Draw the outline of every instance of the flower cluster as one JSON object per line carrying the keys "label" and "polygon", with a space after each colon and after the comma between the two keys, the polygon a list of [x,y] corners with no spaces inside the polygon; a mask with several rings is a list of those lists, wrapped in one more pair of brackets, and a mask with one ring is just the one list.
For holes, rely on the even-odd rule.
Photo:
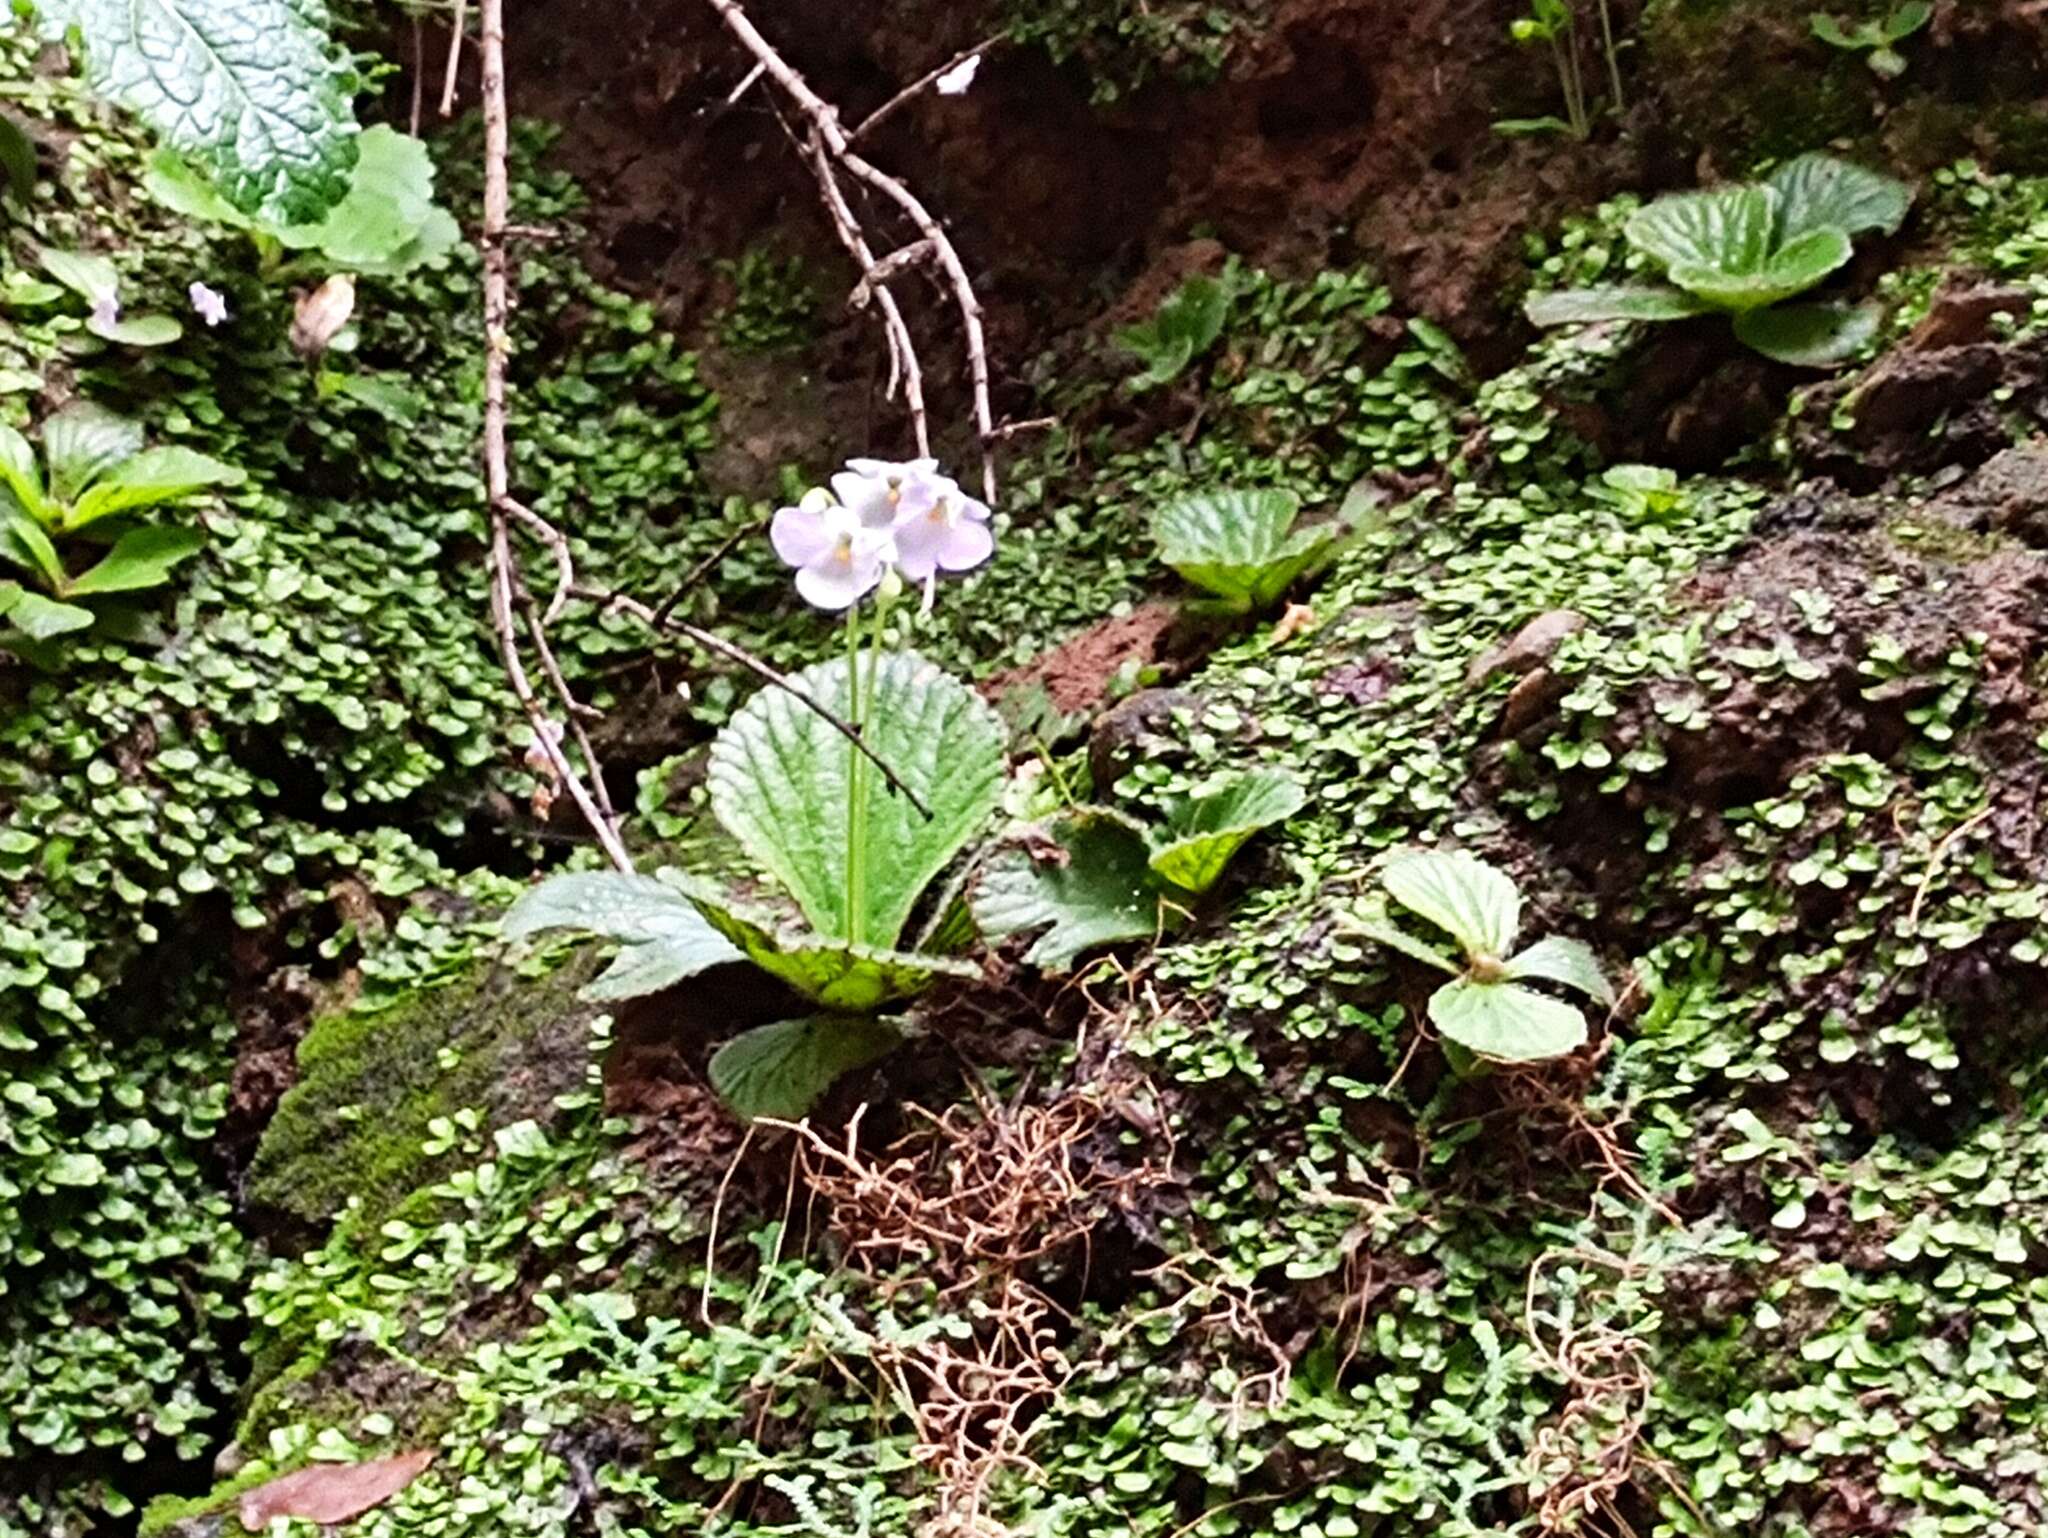
{"label": "flower cluster", "polygon": [[853,458],[845,470],[831,477],[831,490],[814,489],[796,506],[778,510],[769,531],[776,554],[795,571],[799,595],[819,609],[845,610],[876,587],[892,567],[906,581],[926,584],[928,594],[939,572],[965,572],[985,563],[994,551],[987,506],[969,496],[929,458],[900,463]]}

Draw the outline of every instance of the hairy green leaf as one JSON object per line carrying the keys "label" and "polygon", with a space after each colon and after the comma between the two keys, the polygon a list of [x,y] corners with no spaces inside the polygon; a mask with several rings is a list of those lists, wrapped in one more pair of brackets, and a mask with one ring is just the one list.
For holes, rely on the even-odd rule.
{"label": "hairy green leaf", "polygon": [[1381,880],[1388,893],[1403,906],[1454,936],[1469,955],[1506,956],[1520,927],[1520,898],[1511,877],[1463,850],[1423,850],[1396,856],[1382,871]]}
{"label": "hairy green leaf", "polygon": [[1582,942],[1572,938],[1552,936],[1536,941],[1507,961],[1505,968],[1509,980],[1545,979],[1572,988],[1609,1007],[1614,1004],[1614,995],[1593,952]]}
{"label": "hairy green leaf", "polygon": [[1438,989],[1428,1001],[1430,1019],[1445,1038],[1486,1057],[1509,1062],[1531,1061],[1563,1055],[1583,1044],[1587,1036],[1586,1022],[1580,1009],[1512,983],[1493,983],[1460,977]]}
{"label": "hairy green leaf", "polygon": [[728,1107],[748,1122],[762,1117],[788,1121],[800,1120],[841,1075],[881,1060],[900,1044],[903,1036],[891,1022],[866,1017],[822,1015],[772,1023],[748,1031],[722,1045],[707,1065],[711,1085]]}
{"label": "hairy green leaf", "polygon": [[1601,288],[1573,289],[1530,295],[1524,305],[1525,315],[1538,327],[1611,321],[1660,321],[1683,318],[1708,312],[1712,307],[1680,289],[1660,286],[1617,286]]}
{"label": "hairy green leaf", "polygon": [[1162,304],[1152,319],[1119,331],[1115,340],[1147,366],[1129,382],[1132,390],[1140,393],[1168,382],[1211,347],[1220,334],[1231,302],[1228,283],[1200,274],[1190,278]]}
{"label": "hairy green leaf", "polygon": [[1294,530],[1300,500],[1290,491],[1241,489],[1196,493],[1165,504],[1155,514],[1152,531],[1164,561],[1190,582],[1209,591],[1235,610],[1248,611],[1269,606],[1331,549],[1340,530],[1335,524]]}
{"label": "hairy green leaf", "polygon": [[198,552],[205,545],[205,533],[191,528],[150,526],[126,530],[99,562],[63,585],[65,597],[80,597],[153,588],[166,583],[174,567]]}
{"label": "hairy green leaf", "polygon": [[[875,752],[928,805],[930,818],[889,787],[879,769],[865,763],[866,889],[860,915],[847,912],[848,779],[857,751],[831,724],[779,687],[761,690],[722,728],[709,753],[710,802],[721,823],[793,896],[812,926],[823,936],[892,946],[926,886],[984,824],[1000,798],[1005,736],[1000,720],[976,693],[913,652],[863,659],[877,669],[864,736]],[[844,718],[854,714],[844,658],[806,668],[795,676],[796,686]]]}
{"label": "hairy green leaf", "polygon": [[1776,306],[1735,316],[1734,327],[1737,337],[1756,351],[1776,361],[1799,367],[1833,367],[1857,352],[1877,335],[1881,314],[1874,305],[1812,304]]}
{"label": "hairy green leaf", "polygon": [[1052,821],[1032,846],[1007,846],[991,858],[975,880],[970,900],[977,925],[990,940],[1044,929],[1024,959],[1048,972],[1064,971],[1080,953],[1099,945],[1157,936],[1168,916],[1150,865],[1151,852],[1141,824],[1110,809],[1082,808]]}
{"label": "hairy green leaf", "polygon": [[552,928],[579,930],[623,942],[621,950],[607,970],[582,990],[584,998],[595,1000],[629,998],[655,992],[718,965],[743,959],[742,953],[710,925],[694,903],[667,884],[652,877],[621,872],[593,872],[556,875],[521,896],[501,921],[500,932],[507,940],[518,940]]}
{"label": "hairy green leaf", "polygon": [[1817,152],[1802,155],[1777,167],[1764,182],[1779,198],[1774,239],[1781,248],[1818,229],[1836,229],[1850,236],[1869,229],[1893,234],[1903,222],[1912,202],[1912,191],[1906,184],[1836,157]]}
{"label": "hairy green leaf", "polygon": [[1667,267],[1705,268],[1728,274],[1752,273],[1764,267],[1773,249],[1777,193],[1755,186],[1737,186],[1669,195],[1653,201],[1631,216],[1624,229],[1629,244]]}
{"label": "hairy green leaf", "polygon": [[1192,893],[1203,893],[1217,880],[1239,848],[1259,831],[1300,812],[1307,799],[1297,781],[1277,771],[1259,770],[1237,775],[1204,793],[1177,801],[1170,810],[1168,838],[1156,845],[1150,858],[1151,869],[1170,883]]}
{"label": "hairy green leaf", "polygon": [[43,452],[49,471],[49,495],[58,502],[72,504],[86,487],[142,450],[145,434],[140,424],[83,398],[68,403],[43,424]]}
{"label": "hairy green leaf", "polygon": [[1745,273],[1717,267],[1673,264],[1667,272],[1673,282],[1719,308],[1739,312],[1770,305],[1809,289],[1849,261],[1853,251],[1848,236],[1838,229],[1822,227],[1800,236],[1773,253],[1760,268]]}
{"label": "hairy green leaf", "polygon": [[175,500],[212,486],[241,484],[246,477],[241,470],[181,446],[166,446],[147,450],[126,459],[98,475],[76,501],[64,523],[66,529],[79,529],[101,518]]}
{"label": "hairy green leaf", "polygon": [[971,980],[981,974],[973,964],[949,957],[914,954],[852,944],[829,937],[794,931],[781,923],[777,915],[743,905],[703,878],[685,877],[682,883],[707,920],[754,964],[816,1002],[836,1011],[870,1012],[889,1002],[916,996],[942,975]]}
{"label": "hairy green leaf", "polygon": [[356,131],[350,102],[356,79],[346,55],[327,36],[328,17],[320,0],[39,0],[38,13],[51,36],[76,27],[84,42],[86,76],[97,91],[136,112],[165,142],[203,167],[234,206],[281,222],[315,217],[341,197],[354,156]]}

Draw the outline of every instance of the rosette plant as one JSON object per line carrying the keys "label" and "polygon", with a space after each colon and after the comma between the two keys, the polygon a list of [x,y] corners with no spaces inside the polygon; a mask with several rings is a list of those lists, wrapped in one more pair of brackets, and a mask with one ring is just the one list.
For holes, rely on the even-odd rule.
{"label": "rosette plant", "polygon": [[[902,1039],[891,1012],[941,977],[978,975],[958,954],[974,933],[963,901],[934,885],[995,811],[1003,779],[1006,737],[999,719],[974,691],[913,651],[882,651],[883,625],[905,577],[931,584],[940,572],[972,569],[992,553],[987,511],[925,460],[902,465],[862,459],[774,520],[770,537],[812,605],[846,613],[847,655],[795,673],[796,693],[775,687],[755,695],[720,732],[709,750],[708,787],[712,813],[749,858],[755,878],[741,883],[680,870],[559,875],[526,894],[507,915],[502,932],[515,939],[546,929],[578,929],[620,941],[619,955],[585,995],[608,1000],[656,992],[722,963],[746,961],[784,982],[814,1008],[728,1040],[710,1060],[712,1085],[744,1117],[801,1117],[840,1074],[879,1059]],[[872,593],[873,627],[863,628],[860,602]],[[858,732],[864,753],[836,723]]]}
{"label": "rosette plant", "polygon": [[1879,315],[1874,306],[1815,302],[1788,304],[1846,265],[1853,254],[1852,237],[1866,231],[1896,232],[1911,205],[1911,191],[1903,183],[1825,154],[1811,153],[1784,163],[1760,182],[1671,195],[1654,201],[1632,215],[1623,231],[1630,246],[1663,269],[1667,284],[1564,290],[1530,296],[1525,306],[1529,319],[1542,326],[1613,320],[1660,321],[1713,313],[1729,314],[1737,338],[1761,354],[1786,364],[1821,367],[1838,363],[1875,335]]}
{"label": "rosette plant", "polygon": [[1582,941],[1552,935],[1515,950],[1521,923],[1521,897],[1511,877],[1464,851],[1412,851],[1391,858],[1380,874],[1386,898],[1451,937],[1459,948],[1456,957],[1396,926],[1382,908],[1355,919],[1354,930],[1384,946],[1451,975],[1452,980],[1434,991],[1427,1004],[1429,1018],[1447,1042],[1473,1056],[1512,1063],[1566,1055],[1585,1042],[1588,1030],[1582,1009],[1530,986],[1543,982],[1564,987],[1611,1008],[1615,998],[1595,955]]}
{"label": "rosette plant", "polygon": [[146,448],[142,425],[82,399],[54,412],[42,425],[40,465],[35,447],[14,428],[0,425],[0,554],[22,571],[24,580],[0,582],[0,612],[13,627],[13,644],[38,643],[116,619],[128,595],[162,586],[176,566],[202,549],[206,534],[194,527],[148,522],[142,516],[147,510],[245,479],[241,470],[181,446]]}

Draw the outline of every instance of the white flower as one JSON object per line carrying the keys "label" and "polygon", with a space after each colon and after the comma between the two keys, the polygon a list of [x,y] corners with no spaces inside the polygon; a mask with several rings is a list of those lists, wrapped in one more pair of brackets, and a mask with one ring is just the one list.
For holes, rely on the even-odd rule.
{"label": "white flower", "polygon": [[893,529],[905,508],[922,511],[954,484],[938,472],[935,460],[925,458],[902,463],[857,457],[848,461],[848,469],[831,476],[831,487],[840,504],[853,512],[864,526],[875,529]]}
{"label": "white flower", "polygon": [[779,509],[771,523],[770,538],[778,557],[797,570],[795,581],[799,594],[813,606],[830,611],[845,610],[878,585],[896,553],[890,528],[868,524],[854,507],[835,502],[821,490],[813,490],[799,506]]}
{"label": "white flower", "polygon": [[946,490],[923,507],[903,509],[894,529],[899,569],[907,580],[927,583],[938,571],[964,572],[984,564],[993,554],[993,535],[988,527],[989,507],[961,492],[957,486],[948,481]]}
{"label": "white flower", "polygon": [[971,85],[981,62],[981,56],[974,53],[937,77],[934,83],[938,94],[946,96],[958,96],[964,94]]}
{"label": "white flower", "polygon": [[96,295],[93,302],[89,325],[96,331],[104,331],[118,324],[121,306],[117,290],[107,289]]}
{"label": "white flower", "polygon": [[188,295],[192,310],[211,327],[216,327],[229,319],[225,296],[200,281],[195,281],[188,287]]}

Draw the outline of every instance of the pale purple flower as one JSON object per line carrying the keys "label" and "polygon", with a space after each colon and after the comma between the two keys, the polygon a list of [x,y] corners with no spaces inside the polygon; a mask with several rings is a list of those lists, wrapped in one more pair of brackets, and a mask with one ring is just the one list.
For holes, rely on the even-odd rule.
{"label": "pale purple flower", "polygon": [[771,521],[770,538],[777,555],[788,565],[797,568],[795,581],[799,594],[814,607],[835,611],[846,609],[878,585],[896,553],[890,528],[868,525],[855,508],[835,502],[822,490],[808,493],[799,506],[780,509]]}
{"label": "pale purple flower", "polygon": [[118,291],[114,289],[107,289],[95,295],[89,323],[94,330],[104,330],[112,328],[118,323],[121,309]]}
{"label": "pale purple flower", "polygon": [[899,463],[865,458],[850,459],[846,470],[831,476],[831,488],[841,505],[853,512],[863,526],[872,529],[892,529],[906,513],[924,512],[954,484],[938,472],[936,461],[928,458]]}
{"label": "pale purple flower", "polygon": [[981,55],[975,54],[963,60],[937,77],[934,83],[937,93],[944,96],[958,96],[964,94],[971,86],[981,62]]}
{"label": "pale purple flower", "polygon": [[224,296],[201,281],[195,281],[188,287],[188,295],[192,309],[210,327],[217,327],[228,319],[227,303]]}
{"label": "pale purple flower", "polygon": [[991,513],[986,505],[964,494],[949,481],[946,489],[926,506],[901,512],[894,530],[898,567],[905,578],[914,582],[929,582],[937,572],[964,572],[984,564],[993,554],[993,537],[987,523]]}

